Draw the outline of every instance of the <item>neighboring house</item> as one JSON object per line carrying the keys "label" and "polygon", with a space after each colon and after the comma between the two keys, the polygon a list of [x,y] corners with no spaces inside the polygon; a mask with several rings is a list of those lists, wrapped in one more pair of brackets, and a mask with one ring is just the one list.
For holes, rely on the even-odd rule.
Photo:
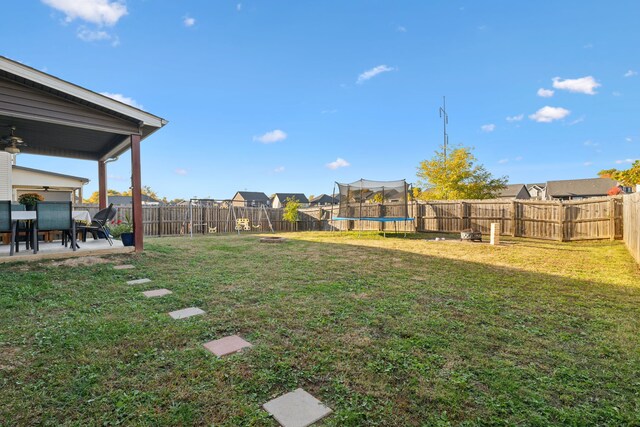
{"label": "neighboring house", "polygon": [[548,181],[546,187],[546,199],[551,200],[578,200],[586,198],[607,196],[608,191],[613,187],[619,185],[617,181],[607,178],[590,178],[588,179],[564,180],[552,181]]}
{"label": "neighboring house", "polygon": [[542,200],[546,199],[546,184],[544,183],[535,183],[533,184],[527,184],[527,189],[530,195],[530,198],[533,199],[538,200]]}
{"label": "neighboring house", "polygon": [[83,190],[83,186],[89,182],[89,179],[70,175],[36,169],[15,165],[13,155],[5,152],[0,152],[0,200],[8,200],[17,201],[19,196],[26,193],[36,193],[41,195],[45,201],[70,201],[78,204],[82,202]]}
{"label": "neighboring house", "polygon": [[515,199],[521,200],[530,199],[531,197],[526,185],[522,184],[509,184],[501,191],[497,198],[502,199],[512,199],[517,200]]}
{"label": "neighboring house", "polygon": [[294,198],[300,203],[303,208],[309,206],[309,201],[305,195],[301,193],[275,193],[271,201],[272,202],[271,206],[274,208],[284,208],[286,205],[286,198]]}
{"label": "neighboring house", "polygon": [[[132,196],[108,195],[107,200],[108,203],[112,203],[116,206],[124,206],[132,204]],[[142,193],[142,205],[153,206],[158,206],[162,204],[162,202]]]}
{"label": "neighboring house", "polygon": [[314,197],[309,201],[309,205],[312,206],[322,206],[335,205],[339,203],[337,198],[334,197],[326,194],[321,194],[321,195]]}
{"label": "neighboring house", "polygon": [[256,207],[263,206],[268,207],[271,205],[271,201],[268,196],[264,193],[260,192],[238,191],[232,198],[232,206],[243,207],[247,206],[250,207]]}

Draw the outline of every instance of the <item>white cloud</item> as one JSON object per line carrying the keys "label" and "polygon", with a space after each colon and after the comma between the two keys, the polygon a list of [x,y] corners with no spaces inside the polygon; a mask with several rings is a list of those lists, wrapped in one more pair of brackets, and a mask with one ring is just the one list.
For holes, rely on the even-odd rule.
{"label": "white cloud", "polygon": [[506,117],[507,122],[516,122],[520,121],[524,118],[524,114],[518,114],[520,115],[510,116]]}
{"label": "white cloud", "polygon": [[176,168],[174,172],[179,175],[184,176],[188,174],[188,171],[186,169],[182,168]]}
{"label": "white cloud", "polygon": [[395,29],[399,32],[406,33],[407,31],[406,27],[402,26],[399,26]]}
{"label": "white cloud", "polygon": [[236,9],[238,12],[242,11],[242,3],[237,3],[236,8]]}
{"label": "white cloud", "polygon": [[632,159],[629,158],[622,160],[616,160],[615,163],[618,164],[629,163],[633,163],[637,160],[636,159]]}
{"label": "white cloud", "polygon": [[481,126],[481,130],[484,132],[492,132],[495,130],[496,126],[495,124],[486,124]]}
{"label": "white cloud", "polygon": [[108,97],[120,102],[127,104],[131,106],[139,109],[143,109],[143,106],[135,101],[135,100],[129,97],[117,93],[101,92],[100,94]]}
{"label": "white cloud", "polygon": [[188,16],[183,19],[183,23],[186,27],[190,27],[194,26],[196,22],[195,18],[189,17]]}
{"label": "white cloud", "polygon": [[544,123],[548,123],[553,121],[562,119],[569,115],[570,111],[561,107],[555,107],[545,106],[537,111],[536,113],[529,115],[529,118],[534,121]]}
{"label": "white cloud", "polygon": [[622,95],[620,92],[616,91],[612,92],[612,95],[616,97],[618,97]]}
{"label": "white cloud", "polygon": [[506,159],[501,159],[497,162],[500,164],[505,164],[509,162],[509,159],[505,158]]}
{"label": "white cloud", "polygon": [[574,120],[569,123],[568,122],[569,126],[572,126],[582,122],[585,120],[585,116],[582,116]]}
{"label": "white cloud", "polygon": [[114,1],[106,0],[42,0],[43,3],[64,13],[66,22],[70,22],[78,18],[85,21],[100,25],[113,26],[124,16],[128,13],[127,8],[124,2],[119,0]]}
{"label": "white cloud", "polygon": [[599,146],[599,143],[591,141],[592,140],[586,140],[583,144],[586,146],[592,147],[596,147]]}
{"label": "white cloud", "polygon": [[522,156],[518,156],[513,160],[518,161],[519,161],[523,160],[523,157]]}
{"label": "white cloud", "polygon": [[106,40],[111,40],[112,36],[108,32],[101,30],[91,30],[83,26],[80,26],[77,31],[77,37],[84,41],[88,42]]}
{"label": "white cloud", "polygon": [[638,72],[630,69],[624,75],[624,77],[630,77],[638,75]]}
{"label": "white cloud", "polygon": [[589,44],[586,44],[582,47],[585,49],[590,49],[594,47],[595,46],[591,43],[587,43]]}
{"label": "white cloud", "polygon": [[334,170],[342,167],[346,167],[350,166],[350,163],[344,159],[337,157],[336,161],[326,164],[326,167]]}
{"label": "white cloud", "polygon": [[275,143],[276,142],[281,141],[287,138],[287,134],[283,131],[275,128],[275,130],[267,132],[260,136],[254,136],[252,140],[265,144]]}
{"label": "white cloud", "polygon": [[549,89],[539,88],[537,92],[537,94],[538,96],[547,98],[553,96],[555,92],[554,91]]}
{"label": "white cloud", "polygon": [[394,71],[397,69],[393,67],[389,67],[386,65],[379,65],[360,74],[357,79],[356,83],[361,84],[370,79],[382,73],[387,72]]}
{"label": "white cloud", "polygon": [[630,143],[632,142],[632,138],[630,137],[626,137],[625,140],[626,142]]}
{"label": "white cloud", "polygon": [[285,167],[283,166],[278,166],[280,167],[276,167],[274,170],[275,173],[280,173],[285,171]]}
{"label": "white cloud", "polygon": [[554,88],[562,90],[566,90],[570,92],[578,93],[582,93],[586,94],[593,95],[597,93],[594,89],[601,86],[592,76],[587,76],[582,78],[572,79],[567,79],[563,80],[559,77],[555,77],[552,79]]}
{"label": "white cloud", "polygon": [[589,161],[587,161],[582,164],[585,166],[589,166],[593,165],[593,162]]}
{"label": "white cloud", "polygon": [[108,180],[122,181],[126,181],[129,179],[125,177],[120,175],[118,175],[108,174],[107,177]]}

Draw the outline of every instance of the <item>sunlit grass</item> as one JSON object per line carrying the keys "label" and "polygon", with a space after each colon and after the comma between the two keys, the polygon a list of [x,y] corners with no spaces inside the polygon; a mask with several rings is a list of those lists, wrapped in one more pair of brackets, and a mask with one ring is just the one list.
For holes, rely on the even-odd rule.
{"label": "sunlit grass", "polygon": [[[302,386],[335,410],[324,425],[632,425],[640,423],[640,273],[621,242],[560,243],[515,239],[498,246],[457,242],[451,235],[443,242],[427,241],[436,235],[383,238],[375,233],[292,233],[285,244],[259,244],[257,236],[148,239],[144,255],[112,257],[110,263],[78,267],[54,266],[50,263],[3,265],[0,289],[0,425],[96,425],[100,424],[185,425],[276,425],[260,407],[268,399]],[[248,352],[218,360],[201,347],[204,342],[237,333],[255,345]],[[176,322],[166,312],[196,305],[208,314]],[[139,291],[165,287],[174,294],[157,299],[145,299]],[[125,280],[149,276],[154,283],[127,287]],[[113,271],[113,264],[134,263],[136,270]]]}

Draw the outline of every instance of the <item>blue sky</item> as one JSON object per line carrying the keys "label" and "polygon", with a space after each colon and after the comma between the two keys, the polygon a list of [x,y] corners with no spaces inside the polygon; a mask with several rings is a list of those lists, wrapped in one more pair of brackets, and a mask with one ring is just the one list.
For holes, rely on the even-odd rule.
{"label": "blue sky", "polygon": [[[277,192],[331,193],[334,181],[351,181],[361,178],[414,180],[418,162],[430,157],[442,141],[442,125],[438,112],[444,94],[447,98],[450,143],[473,146],[480,162],[495,175],[508,175],[511,183],[594,177],[601,168],[627,168],[631,160],[639,158],[640,134],[638,99],[640,94],[640,2],[552,1],[287,1],[29,0],[4,4],[0,54],[95,91],[116,95],[170,121],[166,127],[143,142],[143,183],[169,198],[199,196],[229,199],[237,190]],[[91,162],[19,154],[20,165],[90,177],[87,193],[97,189],[97,164]],[[130,160],[125,156],[109,166],[109,187],[122,191],[129,187]]]}

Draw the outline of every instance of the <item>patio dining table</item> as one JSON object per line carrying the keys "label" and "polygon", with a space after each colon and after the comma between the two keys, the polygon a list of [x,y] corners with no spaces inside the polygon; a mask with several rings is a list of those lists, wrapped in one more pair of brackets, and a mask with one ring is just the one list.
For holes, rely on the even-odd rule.
{"label": "patio dining table", "polygon": [[[26,221],[29,220],[37,220],[37,215],[36,211],[12,211],[11,216],[12,220]],[[82,222],[87,224],[91,224],[91,217],[89,211],[77,211],[73,210],[72,213],[72,218],[77,222]]]}
{"label": "patio dining table", "polygon": [[[12,211],[11,216],[12,221],[33,221],[37,219],[37,211]],[[89,212],[84,210],[78,211],[74,210],[72,213],[72,217],[76,222],[80,222],[86,225],[91,224],[91,217]],[[29,244],[30,242],[28,238],[27,245],[27,249],[29,249]],[[32,226],[29,227],[31,230]]]}

